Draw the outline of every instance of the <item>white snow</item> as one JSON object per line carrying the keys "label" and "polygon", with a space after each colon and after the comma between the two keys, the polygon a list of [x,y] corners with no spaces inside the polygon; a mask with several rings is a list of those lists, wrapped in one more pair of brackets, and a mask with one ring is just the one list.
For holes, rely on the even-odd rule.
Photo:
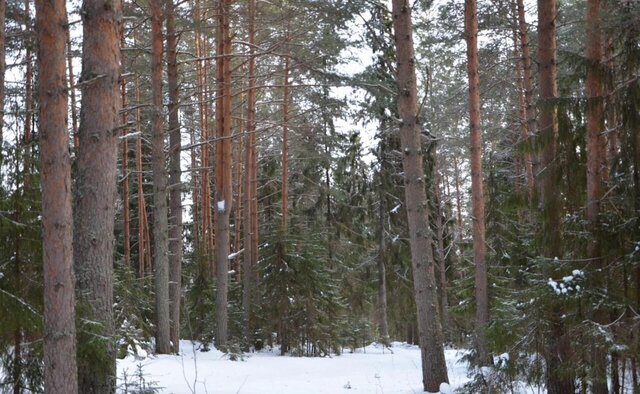
{"label": "white snow", "polygon": [[[118,386],[123,387],[125,374],[130,377],[136,374],[140,365],[146,381],[162,388],[161,393],[186,394],[190,393],[243,394],[297,394],[301,393],[324,394],[348,393],[352,390],[359,393],[405,394],[422,392],[421,357],[419,347],[395,342],[391,351],[381,346],[374,344],[350,353],[348,349],[340,356],[311,358],[280,356],[277,350],[246,354],[243,361],[230,361],[223,353],[213,349],[208,352],[199,352],[199,344],[181,340],[181,356],[171,355],[151,356],[143,360],[137,359],[132,355],[118,362]],[[467,363],[459,361],[467,352],[450,348],[445,352],[450,384],[441,384],[440,392],[448,394],[467,383]]]}
{"label": "white snow", "polygon": [[244,252],[244,248],[236,252],[232,253],[228,255],[228,260],[232,260]]}
{"label": "white snow", "polygon": [[447,383],[441,383],[440,386],[439,391],[440,389],[440,393],[445,394],[453,394],[454,392],[450,385]]}
{"label": "white snow", "polygon": [[225,200],[222,200],[217,202],[217,206],[218,212],[224,212],[225,208]]}

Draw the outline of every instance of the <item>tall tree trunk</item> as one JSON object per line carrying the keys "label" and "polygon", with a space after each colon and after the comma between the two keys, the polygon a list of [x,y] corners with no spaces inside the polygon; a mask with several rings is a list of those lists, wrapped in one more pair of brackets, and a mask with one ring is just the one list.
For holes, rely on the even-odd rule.
{"label": "tall tree trunk", "polygon": [[[33,111],[33,76],[32,53],[32,32],[30,14],[30,8],[31,0],[24,0],[24,22],[25,34],[24,38],[25,42],[25,63],[26,67],[25,76],[25,94],[26,98],[25,105],[25,133],[24,138],[26,146],[27,158],[25,161],[25,174],[30,174],[30,158],[32,135]],[[28,184],[28,176],[26,180]]]}
{"label": "tall tree trunk", "polygon": [[[1,149],[4,139],[4,113],[5,93],[4,82],[5,84],[6,56],[5,44],[6,40],[5,25],[6,0],[0,0],[0,152],[1,154]],[[0,154],[0,164],[2,159]]]}
{"label": "tall tree trunk", "polygon": [[[536,111],[533,99],[533,77],[532,64],[529,46],[528,27],[525,17],[524,0],[516,0],[517,4],[518,24],[521,58],[519,62],[522,72],[522,87],[524,91],[525,116],[525,122],[526,128],[523,128],[523,132],[526,132],[525,141],[530,146],[530,138],[536,134]],[[528,195],[530,204],[535,198],[535,182],[533,170],[533,159],[532,155],[529,151],[530,147],[528,145],[524,156]]]}
{"label": "tall tree trunk", "polygon": [[[522,37],[517,27],[513,27],[513,34],[514,56],[516,59],[515,66],[516,84],[517,88],[518,120],[519,137],[516,140],[516,144],[523,145],[529,144],[529,124],[527,111],[530,105],[527,101],[525,89],[525,63],[520,42]],[[516,163],[516,190],[521,194],[524,183],[527,197],[527,202],[531,204],[535,196],[535,185],[533,175],[533,165],[532,156],[528,146],[526,146],[524,153],[514,155]],[[518,218],[522,223],[525,213],[524,209],[519,209]],[[514,3],[515,9],[515,17],[518,18],[517,4]]]}
{"label": "tall tree trunk", "polygon": [[[235,171],[236,193],[235,191],[236,201],[234,219],[234,251],[235,255],[231,269],[234,273],[235,281],[240,283],[242,272],[240,251],[242,250],[242,214],[245,207],[243,195],[244,191],[242,186],[243,182],[243,169],[244,159],[243,161],[244,140],[238,131],[237,135],[236,152],[233,162],[236,166]],[[243,126],[242,120],[243,115],[241,112],[235,126],[237,130],[242,130]],[[241,102],[245,101],[242,98]]]}
{"label": "tall tree trunk", "polygon": [[169,114],[170,152],[170,188],[169,197],[170,201],[169,234],[169,261],[170,273],[169,277],[170,283],[170,336],[174,353],[179,353],[180,323],[181,286],[182,266],[182,192],[180,156],[181,152],[181,134],[179,116],[179,95],[177,49],[178,37],[175,25],[175,12],[173,0],[167,0],[165,4],[167,36],[167,67],[169,98],[168,110]]}
{"label": "tall tree trunk", "polygon": [[[122,118],[123,132],[122,153],[122,180],[123,184],[122,188],[123,210],[123,232],[124,262],[127,267],[131,267],[131,252],[130,229],[130,206],[129,202],[130,194],[129,165],[129,146],[128,139],[126,136],[128,132],[128,120],[126,80],[122,77],[121,84]],[[76,135],[74,132],[74,140]]]}
{"label": "tall tree trunk", "polygon": [[455,234],[457,250],[458,254],[458,263],[461,264],[463,260],[464,256],[463,241],[463,233],[462,208],[462,196],[460,188],[461,181],[460,177],[458,161],[455,154],[453,158],[454,166],[454,177],[456,193],[456,209],[457,217],[456,221],[457,225]]}
{"label": "tall tree trunk", "polygon": [[122,19],[121,3],[104,0],[85,1],[82,6],[83,34],[82,73],[80,80],[82,84],[82,101],[79,130],[79,152],[76,160],[77,168],[76,195],[74,221],[74,260],[78,294],[89,310],[82,320],[92,322],[81,326],[81,343],[91,342],[90,349],[79,347],[78,358],[78,373],[79,393],[113,393],[115,389],[116,375],[113,303],[113,269],[114,227],[117,167],[117,131],[121,101],[119,95],[120,57],[120,26]]}
{"label": "tall tree trunk", "polygon": [[162,83],[163,37],[162,32],[163,16],[161,0],[152,0],[150,4],[151,20],[151,38],[152,42],[151,55],[152,122],[152,161],[153,183],[153,199],[154,203],[153,216],[154,222],[153,229],[154,251],[153,255],[155,292],[156,354],[166,354],[171,353],[170,338],[169,289],[168,223],[166,159],[164,151],[165,139],[162,94]]}
{"label": "tall tree trunk", "polygon": [[289,149],[289,71],[290,61],[288,56],[285,56],[284,62],[283,91],[283,105],[282,110],[283,121],[282,128],[283,132],[282,137],[282,186],[281,184],[282,194],[281,202],[282,204],[282,230],[284,235],[286,236],[288,223],[288,189],[289,167],[288,153]]}
{"label": "tall tree trunk", "polygon": [[73,270],[73,224],[71,182],[71,166],[68,148],[67,119],[67,106],[65,54],[67,20],[64,0],[37,0],[36,5],[36,27],[39,45],[38,57],[39,81],[38,85],[40,138],[42,173],[42,203],[44,290],[44,388],[47,393],[73,394],[78,392],[77,379],[75,321],[75,280]]}
{"label": "tall tree trunk", "polygon": [[216,145],[216,210],[217,214],[216,231],[216,313],[217,326],[216,345],[219,349],[226,347],[228,332],[228,314],[227,310],[228,286],[228,261],[230,237],[229,219],[232,206],[232,162],[232,147],[231,143],[232,115],[231,72],[231,48],[230,22],[231,0],[220,0],[218,14],[218,45],[217,74],[218,92],[216,104],[217,125],[218,129]]}
{"label": "tall tree trunk", "polygon": [[386,213],[388,208],[385,203],[386,199],[384,197],[385,192],[381,184],[380,186],[379,197],[379,231],[378,256],[377,260],[378,276],[377,316],[379,335],[382,342],[385,346],[390,346],[390,342],[388,326],[387,311],[387,297],[386,274],[386,234],[385,223]]}
{"label": "tall tree trunk", "polygon": [[411,15],[411,6],[409,0],[392,0],[393,20],[397,58],[398,110],[401,121],[400,135],[403,154],[403,166],[405,177],[405,191],[406,207],[409,227],[413,272],[413,277],[420,343],[422,351],[422,370],[424,391],[438,392],[440,384],[448,381],[443,345],[443,336],[437,304],[437,297],[428,213],[428,204],[426,195],[419,119],[418,114],[417,84],[415,72],[415,59]]}
{"label": "tall tree trunk", "polygon": [[[31,145],[32,141],[33,107],[33,77],[32,54],[32,37],[33,31],[30,18],[31,0],[24,0],[24,33],[23,37],[25,48],[25,106],[23,158],[23,174],[22,197],[31,189],[31,169],[32,149]],[[14,334],[14,353],[13,357],[14,361],[13,375],[14,379],[13,390],[14,394],[21,394],[23,389],[22,373],[23,369],[23,354],[22,350],[23,330],[21,319],[18,318]],[[18,296],[22,296],[22,281],[21,240],[18,239],[15,246],[16,250],[15,255],[15,275],[16,287],[18,290]],[[16,209],[16,220],[20,220],[22,209],[20,203]]]}
{"label": "tall tree trunk", "polygon": [[[211,193],[209,177],[209,154],[210,150],[209,137],[208,107],[209,97],[207,71],[207,61],[203,59],[208,58],[208,48],[200,30],[200,25],[204,20],[204,14],[201,10],[200,1],[196,0],[194,12],[197,23],[195,31],[195,37],[196,53],[199,59],[196,63],[196,75],[197,79],[196,90],[198,98],[199,117],[201,136],[203,144],[201,148],[201,177],[200,199],[201,211],[200,216],[201,220],[200,233],[200,239],[201,251],[205,256],[209,256],[212,251],[213,244],[212,240],[213,234],[211,216]],[[212,265],[211,274],[215,271]]]}
{"label": "tall tree trunk", "polygon": [[[586,91],[587,97],[586,118],[587,138],[587,198],[586,215],[595,238],[589,245],[587,252],[595,268],[593,275],[597,278],[601,278],[608,271],[601,256],[599,227],[600,201],[602,197],[602,184],[603,162],[606,163],[604,129],[604,123],[602,75],[602,64],[603,48],[601,36],[600,9],[600,0],[587,0],[586,29],[586,50],[587,70]],[[592,360],[594,373],[592,390],[594,394],[608,394],[607,377],[607,347],[600,344],[593,344]],[[607,324],[608,311],[600,305],[594,312],[593,319],[600,324]],[[596,279],[596,285],[601,287],[605,285],[603,279]]]}
{"label": "tall tree trunk", "polygon": [[435,193],[437,205],[436,212],[436,224],[437,252],[438,258],[440,287],[439,290],[440,310],[442,318],[443,333],[446,339],[448,339],[449,321],[448,296],[446,272],[446,257],[444,241],[445,226],[443,222],[444,213],[443,194],[440,188],[441,177],[438,169],[436,167]]}
{"label": "tall tree trunk", "polygon": [[482,160],[482,142],[480,118],[480,86],[478,70],[478,48],[477,44],[478,28],[476,0],[465,0],[465,35],[467,46],[467,66],[469,86],[470,157],[471,161],[473,244],[475,275],[476,320],[475,333],[476,345],[478,353],[478,364],[482,366],[491,365],[492,361],[486,340],[485,330],[489,321],[489,303],[487,281],[485,228],[485,219]]}
{"label": "tall tree trunk", "polygon": [[73,66],[73,60],[72,45],[71,40],[70,29],[66,29],[67,62],[69,87],[71,114],[74,149],[77,151],[79,147],[78,130],[78,120],[76,102],[75,86]]}
{"label": "tall tree trunk", "polygon": [[257,251],[257,201],[256,188],[257,184],[256,129],[256,78],[255,38],[256,0],[249,0],[249,15],[248,28],[250,48],[250,55],[248,69],[247,116],[246,129],[247,133],[245,155],[245,189],[244,232],[243,279],[243,305],[244,337],[248,348],[253,341],[251,314],[251,306],[254,300],[256,281]]}
{"label": "tall tree trunk", "polygon": [[146,201],[144,196],[143,177],[142,150],[142,135],[140,105],[140,89],[138,76],[135,81],[136,117],[136,129],[139,134],[136,140],[136,148],[135,157],[136,163],[137,185],[138,215],[138,269],[140,279],[144,276],[146,266],[150,265],[150,245],[148,233],[148,221],[146,209]]}
{"label": "tall tree trunk", "polygon": [[[541,154],[539,180],[542,203],[542,222],[541,237],[543,248],[542,253],[547,259],[562,258],[561,204],[557,186],[560,182],[558,174],[557,145],[558,135],[557,112],[555,104],[551,101],[558,97],[557,80],[556,43],[556,0],[538,0],[538,54],[540,99],[542,103],[538,124],[539,137],[543,146]],[[567,364],[569,348],[564,326],[561,320],[561,306],[551,305],[548,316],[551,326],[550,336],[545,353],[547,358],[547,388],[550,394],[570,393],[574,391],[574,380],[568,370],[572,367]],[[547,276],[554,276],[551,269]]]}

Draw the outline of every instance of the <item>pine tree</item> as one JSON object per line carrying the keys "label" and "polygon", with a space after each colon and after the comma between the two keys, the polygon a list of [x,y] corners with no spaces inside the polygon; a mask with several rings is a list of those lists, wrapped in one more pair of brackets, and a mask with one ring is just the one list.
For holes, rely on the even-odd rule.
{"label": "pine tree", "polygon": [[82,88],[82,101],[79,131],[79,149],[76,160],[76,193],[74,219],[74,265],[77,281],[78,297],[82,303],[78,308],[80,316],[78,359],[78,382],[79,392],[110,393],[115,390],[115,349],[113,303],[113,261],[115,202],[116,194],[117,132],[121,100],[119,96],[120,56],[120,24],[122,20],[122,10],[119,3],[85,1],[82,6],[83,34],[82,72],[79,83]]}
{"label": "pine tree", "polygon": [[443,335],[437,307],[437,296],[434,273],[434,264],[430,240],[430,233],[427,209],[428,205],[425,188],[425,173],[423,169],[418,112],[418,103],[415,70],[411,10],[409,3],[405,0],[394,0],[392,4],[397,57],[398,111],[401,122],[400,127],[406,190],[405,194],[407,217],[408,217],[413,270],[413,275],[418,321],[418,327],[422,352],[422,370],[424,390],[433,392],[440,389],[440,383],[448,383],[446,365],[444,360]]}
{"label": "pine tree", "polygon": [[38,85],[40,138],[42,171],[42,202],[44,285],[44,357],[45,371],[44,388],[49,393],[74,393],[78,392],[76,368],[75,303],[75,280],[73,272],[73,250],[71,176],[71,166],[68,148],[67,121],[67,95],[65,91],[65,55],[67,20],[64,0],[55,2],[36,1],[36,27],[39,45],[38,57],[39,81]]}

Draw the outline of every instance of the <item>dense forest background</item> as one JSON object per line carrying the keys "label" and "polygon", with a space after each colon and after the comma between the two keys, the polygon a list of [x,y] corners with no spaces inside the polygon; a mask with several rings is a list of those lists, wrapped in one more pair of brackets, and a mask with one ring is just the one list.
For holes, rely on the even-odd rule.
{"label": "dense forest background", "polygon": [[[399,129],[409,121],[398,105],[399,66],[414,64],[424,179],[418,179],[428,198],[427,266],[434,284],[430,322],[438,326],[447,345],[474,349],[468,357],[477,368],[466,392],[509,392],[517,381],[546,386],[549,393],[590,392],[640,392],[640,3],[633,1],[522,0],[403,2],[412,12],[414,58],[403,60],[394,37],[399,19],[388,3],[375,1],[250,0],[122,1],[67,3],[68,22],[61,22],[67,92],[66,133],[75,198],[74,245],[79,385],[90,392],[113,392],[115,358],[138,352],[176,353],[182,337],[235,354],[272,345],[291,356],[328,356],[377,341],[388,345],[393,340],[420,342],[409,219],[404,159],[412,153],[401,141]],[[0,177],[0,392],[42,392],[44,378],[45,296],[43,261],[41,130],[42,96],[36,93],[46,74],[36,56],[42,45],[32,1],[0,0],[1,66]],[[104,70],[89,29],[103,26],[100,6],[112,17],[114,68]],[[90,129],[97,127],[111,132],[111,150],[95,150]],[[105,106],[93,88],[111,80],[114,105]],[[113,196],[106,207],[85,203],[86,195]],[[104,120],[112,112],[118,116],[107,126]],[[99,260],[96,244],[108,252]]]}

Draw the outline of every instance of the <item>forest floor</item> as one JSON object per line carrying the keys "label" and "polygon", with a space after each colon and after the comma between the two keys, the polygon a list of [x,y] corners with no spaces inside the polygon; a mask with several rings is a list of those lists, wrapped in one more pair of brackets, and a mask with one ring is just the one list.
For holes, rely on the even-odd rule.
{"label": "forest floor", "polygon": [[[265,350],[244,355],[243,360],[233,362],[223,353],[213,348],[207,352],[200,352],[199,344],[181,340],[181,355],[168,355],[141,357],[130,356],[118,362],[118,393],[132,393],[144,388],[156,388],[156,392],[179,394],[199,393],[208,394],[333,394],[356,392],[362,393],[399,394],[422,393],[420,349],[416,346],[395,342],[390,350],[376,344],[361,348],[352,353],[347,349],[341,356],[321,357],[302,357],[280,356],[278,350]],[[461,388],[467,381],[467,363],[461,360],[466,351],[452,349],[445,352],[451,389]]]}

